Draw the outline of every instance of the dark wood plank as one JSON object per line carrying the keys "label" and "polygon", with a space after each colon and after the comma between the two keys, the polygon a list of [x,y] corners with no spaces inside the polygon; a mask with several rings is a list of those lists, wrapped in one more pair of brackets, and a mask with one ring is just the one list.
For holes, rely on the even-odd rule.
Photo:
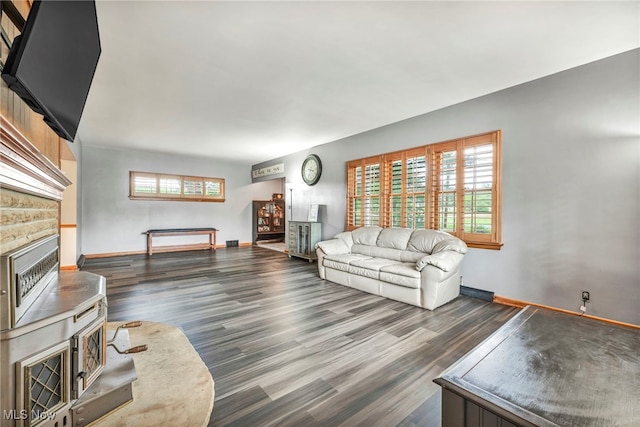
{"label": "dark wood plank", "polygon": [[168,323],[183,330],[209,368],[215,381],[216,401],[209,426],[252,425],[304,426],[329,425],[440,426],[440,388],[432,381],[446,368],[492,333],[519,310],[463,296],[433,312],[366,293],[319,279],[316,264],[255,246],[205,251],[128,256],[87,260],[82,269],[106,276],[110,321],[145,320]]}

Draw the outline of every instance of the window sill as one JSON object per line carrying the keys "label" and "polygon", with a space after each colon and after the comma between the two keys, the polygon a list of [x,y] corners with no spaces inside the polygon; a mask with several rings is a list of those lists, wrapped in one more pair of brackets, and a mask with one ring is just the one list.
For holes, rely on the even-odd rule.
{"label": "window sill", "polygon": [[129,200],[136,200],[159,201],[174,201],[197,202],[225,202],[225,199],[200,198],[194,197],[149,197],[133,196],[129,196]]}
{"label": "window sill", "polygon": [[485,242],[465,242],[469,248],[485,249],[494,250],[499,250],[502,248],[503,244],[504,243]]}

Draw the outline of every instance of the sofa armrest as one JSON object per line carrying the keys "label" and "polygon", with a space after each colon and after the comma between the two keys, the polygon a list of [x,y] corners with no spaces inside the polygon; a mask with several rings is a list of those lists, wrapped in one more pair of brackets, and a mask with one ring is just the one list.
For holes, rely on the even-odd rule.
{"label": "sofa armrest", "polygon": [[445,272],[451,271],[457,268],[460,264],[464,255],[454,251],[444,251],[425,256],[416,262],[416,270],[421,271],[428,265],[431,265]]}
{"label": "sofa armrest", "polygon": [[318,242],[316,245],[316,249],[322,250],[325,254],[329,255],[338,254],[346,254],[350,253],[350,249],[344,241],[340,239],[334,238],[334,239]]}
{"label": "sofa armrest", "polygon": [[336,234],[333,239],[338,239],[343,241],[346,245],[348,248],[349,252],[351,252],[351,249],[354,243],[353,240],[352,233],[350,232],[343,232]]}
{"label": "sofa armrest", "polygon": [[326,279],[326,271],[324,265],[324,259],[327,255],[346,254],[350,253],[350,248],[344,240],[337,238],[333,239],[319,242],[315,245],[316,250],[319,275],[321,279]]}
{"label": "sofa armrest", "polygon": [[465,254],[468,252],[468,248],[465,242],[459,239],[455,238],[443,240],[435,244],[430,254],[434,254],[442,252],[453,251],[461,254]]}

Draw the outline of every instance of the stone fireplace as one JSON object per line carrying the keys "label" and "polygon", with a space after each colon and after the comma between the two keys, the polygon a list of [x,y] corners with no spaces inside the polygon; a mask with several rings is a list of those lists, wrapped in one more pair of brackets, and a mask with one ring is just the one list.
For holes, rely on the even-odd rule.
{"label": "stone fireplace", "polygon": [[50,427],[83,426],[104,416],[132,399],[131,384],[136,378],[133,361],[127,350],[130,346],[127,333],[108,336],[107,319],[106,281],[102,276],[80,271],[60,271],[59,205],[64,188],[71,183],[64,174],[7,120],[0,114],[0,207],[2,211],[0,226],[0,425]]}
{"label": "stone fireplace", "polygon": [[105,278],[84,272],[58,272],[58,235],[43,238],[3,255],[0,259],[0,299],[2,306],[0,317],[0,376],[2,383],[1,403],[3,424],[22,426],[49,425],[59,427],[82,424],[72,420],[70,412],[82,396],[99,377],[106,364],[106,295]]}

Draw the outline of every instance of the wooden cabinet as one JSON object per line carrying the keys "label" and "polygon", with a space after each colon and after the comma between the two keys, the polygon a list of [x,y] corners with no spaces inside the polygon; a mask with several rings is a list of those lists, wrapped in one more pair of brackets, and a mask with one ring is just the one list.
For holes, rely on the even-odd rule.
{"label": "wooden cabinet", "polygon": [[285,213],[285,204],[284,200],[270,200],[266,201],[253,201],[253,243],[255,244],[259,241],[284,241],[286,228],[285,227],[286,222]]}
{"label": "wooden cabinet", "polygon": [[321,239],[321,222],[311,222],[289,221],[289,243],[288,245],[289,257],[293,256],[306,259],[311,262],[317,258],[315,246]]}
{"label": "wooden cabinet", "polygon": [[443,387],[442,400],[442,427],[544,427],[578,425],[582,427],[635,425],[640,427],[640,389],[637,382],[640,377],[640,334],[635,329],[569,314],[528,306],[434,381]]}
{"label": "wooden cabinet", "polygon": [[[1,123],[0,128],[4,131],[9,124],[15,126],[19,133],[38,149],[41,154],[52,162],[56,167],[60,167],[60,157],[61,147],[67,145],[43,120],[42,115],[36,113],[14,92],[8,86],[4,80],[0,78],[0,115],[7,124]],[[20,28],[11,17],[16,15],[24,20],[28,16],[32,2],[14,0],[9,2],[2,1],[2,36],[6,35],[8,40],[13,40],[20,35]],[[4,41],[4,36],[0,40],[0,64],[5,64],[10,50],[9,46]]]}

